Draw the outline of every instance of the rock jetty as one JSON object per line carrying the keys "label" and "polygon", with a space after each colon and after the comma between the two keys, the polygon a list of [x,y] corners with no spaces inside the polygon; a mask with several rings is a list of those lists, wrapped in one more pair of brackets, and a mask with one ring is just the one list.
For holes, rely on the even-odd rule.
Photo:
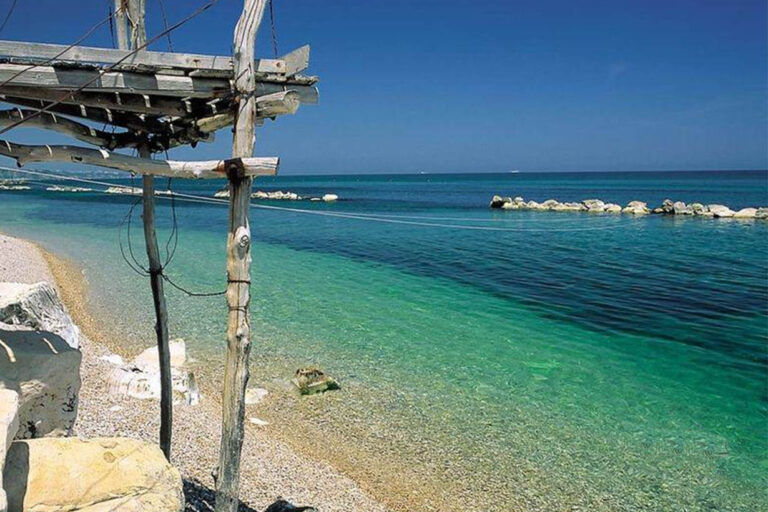
{"label": "rock jetty", "polygon": [[[325,194],[320,197],[304,197],[294,192],[277,190],[279,191],[265,191],[259,190],[251,194],[251,199],[262,200],[298,201],[306,200],[315,201],[334,202],[338,200],[339,196],[335,194]],[[230,194],[228,188],[223,188],[214,194],[214,198],[229,198]]]}
{"label": "rock jetty", "polygon": [[540,203],[532,200],[526,201],[521,197],[504,197],[496,195],[492,198],[489,206],[494,209],[511,210],[554,211],[564,211],[594,213],[641,215],[653,214],[683,216],[694,216],[718,218],[757,219],[768,220],[768,207],[752,208],[745,208],[735,211],[724,205],[716,204],[688,203],[665,199],[659,207],[649,208],[646,202],[638,201],[631,201],[624,207],[618,204],[605,202],[599,199],[585,199],[579,202],[560,202],[554,199],[549,199]]}

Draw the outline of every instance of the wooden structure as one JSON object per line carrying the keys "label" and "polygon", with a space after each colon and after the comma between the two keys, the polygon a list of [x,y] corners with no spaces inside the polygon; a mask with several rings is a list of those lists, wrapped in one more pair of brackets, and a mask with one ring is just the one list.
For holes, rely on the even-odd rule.
{"label": "wooden structure", "polygon": [[[223,420],[216,510],[234,512],[238,507],[239,466],[243,435],[244,400],[250,345],[250,323],[249,316],[251,243],[248,214],[253,177],[277,174],[279,160],[274,157],[253,157],[255,126],[281,115],[294,114],[300,105],[318,102],[317,77],[301,75],[309,63],[309,46],[304,46],[276,59],[254,59],[255,38],[268,0],[246,0],[234,34],[234,53],[232,57],[148,51],[144,22],[144,0],[115,0],[115,19],[119,49],[114,49],[9,41],[0,41],[0,100],[16,107],[0,111],[0,155],[15,159],[19,167],[30,162],[65,162],[87,164],[142,174],[143,223],[156,318],[156,330],[162,382],[160,444],[169,459],[172,418],[168,331],[162,272],[154,223],[154,177],[192,178],[226,178],[229,184],[230,206],[227,245],[227,300],[228,308],[227,351],[223,400]],[[217,130],[235,125],[232,157],[205,161],[179,161],[155,159],[151,155],[179,146],[212,141]],[[4,133],[18,125],[55,131],[95,147],[60,145],[20,145],[7,140]],[[116,152],[121,149],[136,150],[138,157]]]}

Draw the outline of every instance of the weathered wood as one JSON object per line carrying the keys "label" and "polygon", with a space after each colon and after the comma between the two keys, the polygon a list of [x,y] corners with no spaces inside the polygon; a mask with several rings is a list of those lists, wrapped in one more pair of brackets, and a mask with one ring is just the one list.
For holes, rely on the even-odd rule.
{"label": "weathered wood", "polygon": [[[0,56],[14,58],[16,63],[26,58],[31,63],[56,59],[52,62],[64,62],[114,65],[119,62],[115,68],[129,70],[138,68],[164,70],[181,70],[187,72],[198,70],[209,72],[210,76],[233,77],[233,57],[151,51],[142,50],[127,58],[130,52],[126,50],[79,46],[69,48],[65,45],[0,40]],[[258,74],[292,75],[302,71],[308,67],[309,44],[293,51],[278,59],[255,59],[254,68]],[[120,26],[118,20],[118,36],[120,31]]]}
{"label": "weathered wood", "polygon": [[[248,359],[251,346],[249,308],[250,288],[251,236],[248,218],[252,178],[239,176],[241,173],[229,172],[229,232],[227,242],[227,301],[229,311],[227,333],[227,353],[224,379],[222,432],[219,465],[219,474],[216,484],[216,512],[237,512],[239,504],[238,500],[241,456],[244,431],[245,391],[249,377]],[[263,15],[267,0],[245,0],[243,11],[235,29],[234,38],[234,64],[235,88],[240,103],[236,111],[233,144],[233,156],[243,158],[253,155],[257,106],[253,93],[256,88],[253,63],[256,34]]]}
{"label": "weathered wood", "polygon": [[136,145],[136,140],[131,133],[111,133],[93,128],[65,117],[48,112],[32,117],[38,111],[25,109],[15,108],[0,111],[0,129],[21,120],[29,118],[23,126],[51,130],[69,136],[84,142],[102,147],[113,149],[117,147],[130,147]]}
{"label": "weathered wood", "polygon": [[226,177],[230,165],[241,165],[245,176],[276,175],[279,165],[279,159],[275,157],[255,157],[225,160],[191,161],[157,160],[133,157],[110,151],[63,145],[22,145],[0,139],[0,154],[16,159],[19,166],[34,162],[69,162],[86,164],[137,173],[176,178],[201,179],[213,179]]}
{"label": "weathered wood", "polygon": [[[155,316],[155,329],[157,341],[161,388],[160,399],[160,429],[159,436],[160,446],[167,460],[171,460],[171,447],[173,418],[172,387],[167,306],[164,293],[163,274],[163,266],[160,258],[155,225],[155,187],[154,176],[145,174],[142,178],[143,227]],[[128,0],[129,19],[131,24],[131,48],[138,48],[146,43],[145,20],[145,0]],[[147,142],[138,147],[140,158],[151,159],[151,152]],[[120,48],[126,48],[124,40]]]}

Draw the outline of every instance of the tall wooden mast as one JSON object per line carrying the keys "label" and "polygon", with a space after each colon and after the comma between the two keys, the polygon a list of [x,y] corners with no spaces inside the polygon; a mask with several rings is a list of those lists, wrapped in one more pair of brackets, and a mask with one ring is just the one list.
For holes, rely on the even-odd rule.
{"label": "tall wooden mast", "polygon": [[[250,288],[251,240],[248,216],[253,177],[244,174],[242,166],[233,164],[228,169],[230,199],[229,206],[229,232],[227,242],[227,301],[228,305],[227,350],[223,397],[223,421],[215,511],[220,512],[236,512],[239,504],[238,500],[241,453],[244,433],[245,391],[249,377],[250,327],[249,308]],[[264,12],[266,0],[245,0],[243,11],[235,29],[234,38],[234,84],[238,107],[235,114],[233,148],[233,158],[251,157],[254,149],[256,113],[254,58],[256,34]]]}

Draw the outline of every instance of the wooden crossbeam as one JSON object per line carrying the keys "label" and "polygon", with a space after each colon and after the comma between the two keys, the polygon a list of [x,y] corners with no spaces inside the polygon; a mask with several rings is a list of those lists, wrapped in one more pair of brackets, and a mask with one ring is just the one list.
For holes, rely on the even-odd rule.
{"label": "wooden crossbeam", "polygon": [[[232,77],[233,69],[233,60],[231,56],[216,56],[182,53],[147,51],[140,51],[126,58],[131,52],[124,50],[79,46],[69,48],[64,45],[0,40],[0,56],[10,57],[21,63],[25,59],[31,63],[55,59],[55,61],[114,65],[122,59],[126,59],[116,65],[116,69],[126,70],[139,69],[156,70],[173,69],[188,72],[200,70],[206,72],[211,76]],[[309,45],[305,45],[277,59],[256,59],[254,67],[256,73],[290,76],[299,73],[307,68],[309,63]]]}
{"label": "wooden crossbeam", "polygon": [[65,145],[23,145],[0,140],[0,155],[14,158],[19,166],[34,162],[65,162],[85,164],[103,167],[135,173],[176,178],[208,179],[223,178],[235,168],[240,175],[249,177],[276,174],[279,166],[279,159],[275,157],[253,157],[230,160],[188,161],[161,160],[133,157],[108,151]]}

